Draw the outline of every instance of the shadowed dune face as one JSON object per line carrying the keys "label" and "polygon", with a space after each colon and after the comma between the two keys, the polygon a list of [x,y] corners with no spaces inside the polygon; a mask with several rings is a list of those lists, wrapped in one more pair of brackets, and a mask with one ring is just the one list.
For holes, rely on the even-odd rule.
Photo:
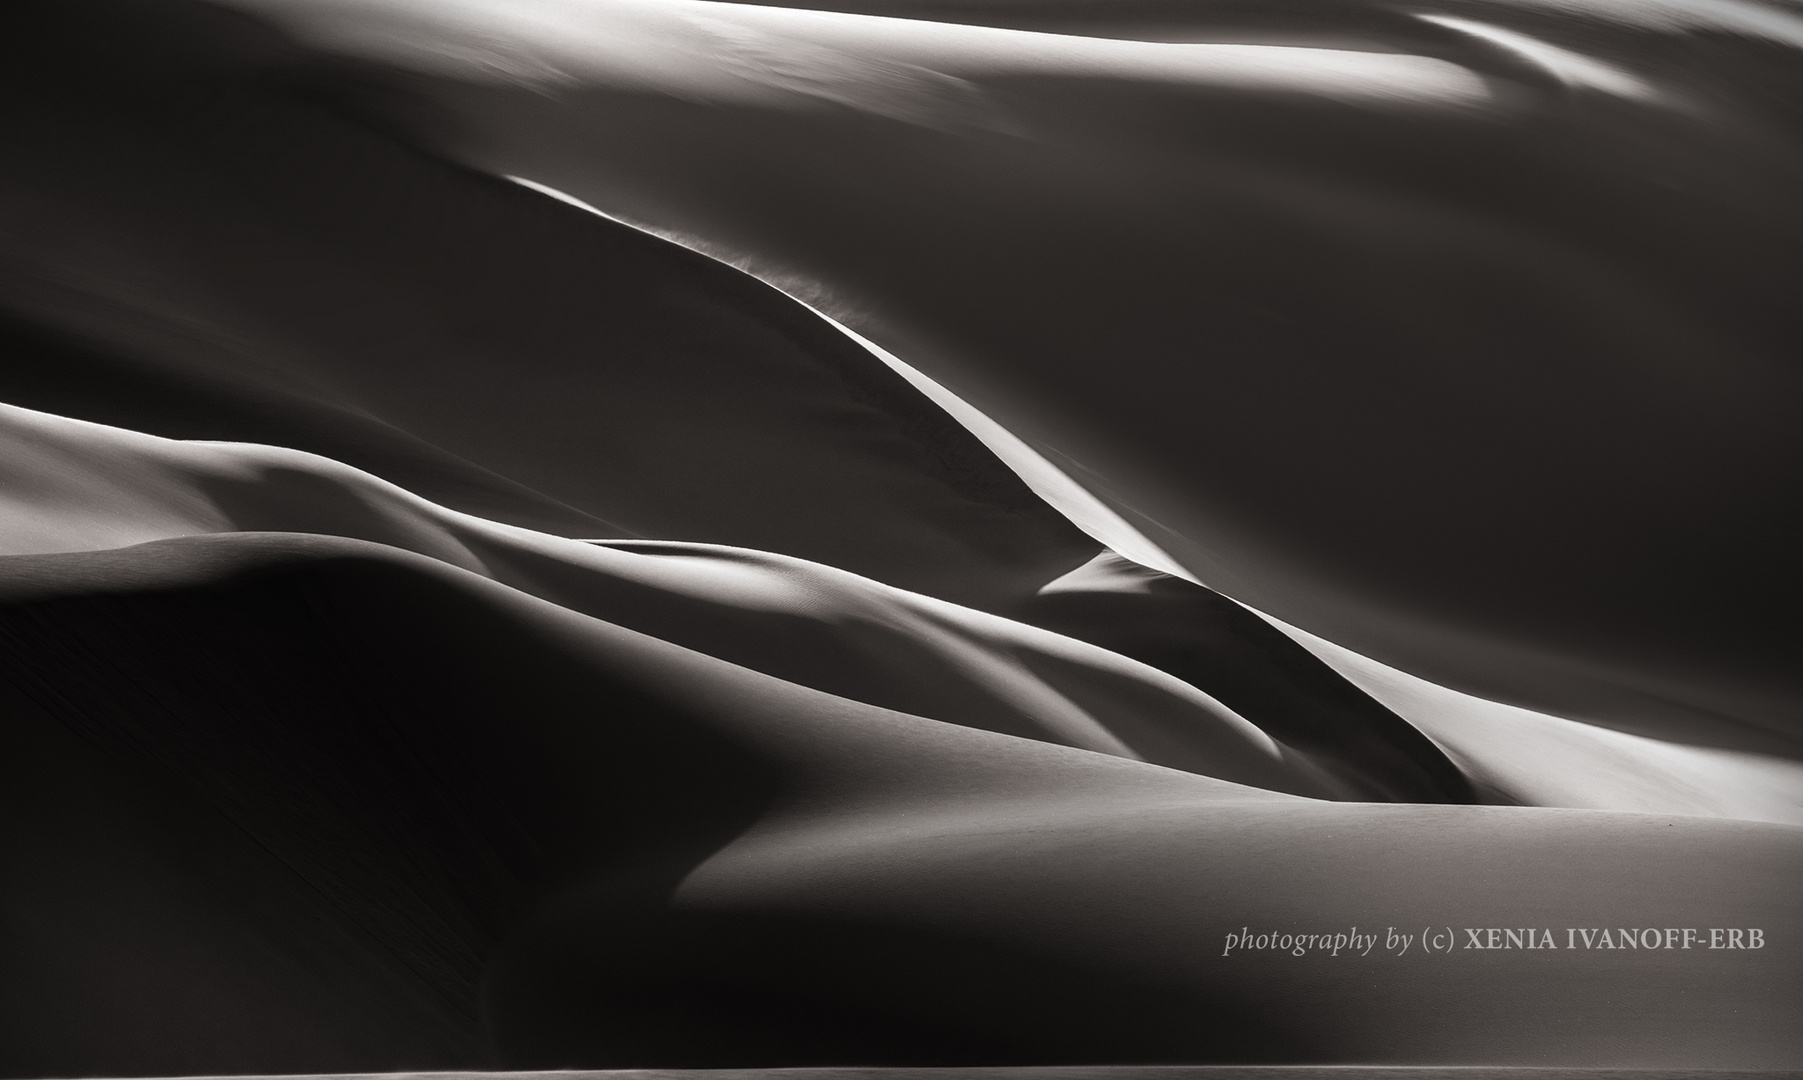
{"label": "shadowed dune face", "polygon": [[[1787,634],[1751,611],[1790,603],[1766,496],[1794,470],[1789,286],[1796,233],[1792,17],[1763,5],[1325,4],[902,6],[853,13],[637,0],[67,0],[0,6],[0,796],[0,1076],[178,1076],[366,1070],[1250,1062],[1796,1068],[1803,817]],[[1759,928],[1761,949],[1457,949],[1344,955],[1229,946],[1233,932],[1464,934],[1475,928],[1676,928]],[[561,190],[747,265],[888,343],[929,377],[723,262],[549,196]],[[1419,670],[1636,729],[1633,735],[1463,694],[1344,648],[1340,640]],[[1180,574],[1278,610],[1280,622]]]}
{"label": "shadowed dune face", "polygon": [[[351,76],[311,75],[306,55],[257,22],[211,6],[25,3],[7,16],[43,46],[8,76],[17,101],[7,112],[5,307],[25,324],[4,379],[13,403],[176,436],[284,443],[332,455],[401,481],[446,504],[569,535],[677,537],[781,551],[986,607],[1031,590],[1093,556],[1098,546],[1038,500],[973,438],[896,375],[780,293],[714,261],[504,182],[431,158],[344,114],[364,108]],[[122,40],[122,27],[140,27],[142,43]]]}
{"label": "shadowed dune face", "polygon": [[884,4],[826,13],[742,5],[551,0],[507,7],[243,0],[312,42],[390,65],[462,126],[439,144],[462,161],[548,183],[609,211],[753,259],[771,278],[809,280],[862,329],[1066,466],[1208,584],[1360,651],[1494,697],[1699,742],[1738,723],[1760,731],[1713,737],[1729,747],[1794,736],[1795,635],[1781,612],[1800,599],[1791,499],[1799,477],[1796,291],[1799,281],[1799,17],[1776,4],[1321,3],[1264,5]]}
{"label": "shadowed dune face", "polygon": [[[15,832],[7,849],[13,959],[7,966],[9,1076],[101,1071],[122,1074],[487,1064],[477,993],[487,955],[529,901],[577,856],[597,872],[632,866],[648,882],[725,841],[770,792],[768,773],[694,726],[692,715],[527,633],[495,633],[456,591],[355,555],[393,550],[319,537],[8,561],[6,642],[13,736],[46,744],[10,762],[50,764],[73,788],[52,800],[36,831],[65,841],[58,852]],[[122,839],[143,849],[132,859],[111,857]],[[119,822],[123,808],[141,815],[134,827]],[[243,1029],[222,1039],[214,1025]]]}

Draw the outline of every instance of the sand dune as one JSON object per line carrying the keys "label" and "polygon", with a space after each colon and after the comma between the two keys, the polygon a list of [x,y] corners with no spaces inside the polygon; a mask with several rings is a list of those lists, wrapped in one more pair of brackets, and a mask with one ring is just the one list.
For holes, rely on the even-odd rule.
{"label": "sand dune", "polygon": [[0,550],[9,555],[96,550],[204,533],[279,531],[345,537],[394,546],[495,580],[579,612],[839,697],[948,722],[1045,740],[1312,797],[1439,802],[1496,801],[1529,805],[1683,813],[1803,824],[1796,798],[1803,769],[1773,756],[1724,754],[1626,735],[1459,695],[1410,678],[1340,650],[1325,654],[1342,669],[1365,674],[1369,696],[1252,612],[1202,588],[1106,555],[1048,585],[1011,620],[910,593],[817,564],[762,552],[669,541],[578,542],[452,512],[328,459],[272,447],[177,442],[0,406],[7,500]]}
{"label": "sand dune", "polygon": [[[1519,923],[1750,924],[1783,941],[1795,933],[1796,830],[1741,822],[1525,808],[1348,805],[1296,799],[1122,759],[888,712],[798,687],[591,619],[418,555],[347,539],[242,533],[5,562],[8,682],[23,691],[9,735],[32,750],[9,794],[55,789],[79,796],[9,844],[11,911],[31,942],[162,943],[88,954],[86,964],[8,963],[10,1072],[154,1072],[473,1065],[484,1028],[496,1062],[523,1066],[1220,1060],[1777,1064],[1795,1059],[1786,1003],[1795,970],[1781,950],[1693,958],[1664,952],[1424,955],[1355,967],[1344,957],[1219,956],[1224,933],[1252,920],[1283,928]],[[124,976],[158,989],[152,1027],[126,1021],[148,1006],[117,994]],[[134,858],[107,855],[134,836]]]}
{"label": "sand dune", "polygon": [[[1307,795],[1334,797],[1444,797],[1425,780],[1362,767],[1355,753],[1326,758],[1338,778],[1182,680],[1084,642],[891,587],[824,566],[748,550],[669,542],[579,542],[492,523],[439,508],[395,487],[327,460],[268,447],[176,442],[0,407],[0,438],[7,447],[6,488],[25,497],[10,500],[1,542],[8,555],[90,550],[203,533],[283,531],[355,538],[407,550],[507,583],[565,607],[818,690],[935,719],[1048,740]],[[1442,757],[1437,763],[1458,794],[1458,775]],[[1379,707],[1377,715],[1414,734]]]}
{"label": "sand dune", "polygon": [[[7,118],[5,308],[32,329],[6,376],[10,403],[166,435],[276,443],[322,453],[397,481],[445,505],[567,535],[673,537],[784,552],[978,607],[1027,593],[1092,556],[1097,546],[1038,500],[967,433],[894,374],[777,291],[713,261],[504,182],[429,157],[272,78],[257,78],[254,64],[300,63],[292,45],[203,4],[143,7],[131,65],[83,44],[84,16],[101,31],[129,13],[83,3],[37,6],[65,24],[11,75],[16,101]],[[188,53],[216,50],[223,73]],[[132,101],[131,116],[114,115],[113,100]]]}
{"label": "sand dune", "polygon": [[1796,112],[1794,12],[1761,4],[1327,3],[847,2],[831,11],[690,1],[21,0],[0,16],[0,601],[0,1077],[118,1077],[521,1069],[843,1067],[782,1077],[899,1076],[875,1066],[945,1066],[983,1080],[1148,1079],[1134,1064],[1421,1065],[1429,1071],[1798,1068],[1803,810],[1785,485],[1795,477]]}
{"label": "sand dune", "polygon": [[[1071,471],[1207,584],[1385,662],[1494,698],[1643,733],[1742,748],[1795,736],[1795,630],[1779,612],[1803,599],[1794,522],[1774,496],[1798,483],[1796,313],[1803,150],[1795,107],[1803,24],[1790,5],[1493,2],[1213,4],[851,3],[832,13],[740,4],[559,0],[499,6],[242,0],[307,40],[392,70],[443,131],[420,136],[478,167],[542,182],[616,214],[758,262],[772,278],[806,283],[859,327]],[[1710,734],[1726,716],[1754,728],[1744,741]]]}

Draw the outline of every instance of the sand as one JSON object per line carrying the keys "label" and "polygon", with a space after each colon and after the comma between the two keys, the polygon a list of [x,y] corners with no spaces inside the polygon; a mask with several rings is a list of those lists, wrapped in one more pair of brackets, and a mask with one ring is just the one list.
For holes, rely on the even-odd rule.
{"label": "sand", "polygon": [[0,212],[0,1077],[133,1077],[649,1069],[612,1076],[1035,1080],[1342,1076],[1663,1075],[1802,1068],[1803,811],[1786,486],[1794,477],[1796,203],[1795,19],[1780,8],[1508,4],[1219,6],[924,4],[822,10],[718,3],[73,0],[5,8]]}

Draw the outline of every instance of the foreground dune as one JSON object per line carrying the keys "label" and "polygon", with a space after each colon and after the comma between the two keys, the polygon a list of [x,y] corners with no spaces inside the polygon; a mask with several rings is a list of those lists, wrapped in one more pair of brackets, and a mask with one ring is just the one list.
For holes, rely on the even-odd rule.
{"label": "foreground dune", "polygon": [[1802,1066],[1803,811],[1789,545],[1772,494],[1794,477],[1795,116],[1783,102],[1800,34],[1789,8],[1504,4],[1207,6],[882,5],[832,12],[686,1],[24,0],[0,10],[0,578],[0,1077],[155,1076],[447,1070],[947,1066],[960,1078],[1151,1077],[1133,1063],[1422,1066],[1467,1077],[1504,1067],[1778,1070]]}
{"label": "foreground dune", "polygon": [[[245,533],[6,561],[7,676],[13,691],[8,820],[33,823],[8,842],[10,911],[37,953],[8,965],[12,1072],[177,1072],[398,1066],[1233,1061],[1776,1065],[1795,1060],[1792,961],[1800,835],[1792,827],[1681,817],[1514,808],[1324,803],[865,706],[775,679],[571,612],[434,560],[357,540]],[[1226,933],[1254,925],[1283,933],[1438,927],[1761,927],[1775,947],[1741,952],[1568,951],[1342,956],[1222,952]]]}

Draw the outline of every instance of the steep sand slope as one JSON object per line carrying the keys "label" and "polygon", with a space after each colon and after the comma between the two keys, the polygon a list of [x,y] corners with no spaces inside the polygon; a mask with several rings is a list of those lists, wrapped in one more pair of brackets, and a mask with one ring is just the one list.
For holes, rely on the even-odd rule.
{"label": "steep sand slope", "polygon": [[[7,682],[21,688],[6,735],[34,752],[6,754],[7,797],[32,804],[9,814],[7,896],[15,957],[1,966],[10,1075],[472,1066],[478,1059],[519,1066],[1221,1060],[1794,1065],[1796,969],[1778,943],[1795,939],[1800,835],[1794,828],[1693,818],[1498,807],[1408,807],[1301,800],[1111,757],[884,711],[798,687],[579,615],[431,559],[360,541],[262,534],[197,537],[104,552],[8,558],[4,570]],[[1522,951],[1357,957],[1221,951],[1228,931],[1339,932],[1355,926],[1761,926],[1775,946],[1759,951]]]}
{"label": "steep sand slope", "polygon": [[1794,736],[1797,636],[1785,612],[1803,598],[1791,501],[1800,473],[1797,287],[1803,279],[1803,127],[1796,110],[1803,24],[1792,5],[1492,2],[1212,4],[881,3],[856,15],[689,1],[545,0],[508,5],[239,0],[320,46],[410,74],[404,85],[438,113],[437,146],[482,167],[547,183],[604,209],[751,259],[775,280],[812,279],[822,301],[1079,476],[1208,584],[1360,652],[1491,697],[1661,735],[1742,747]]}
{"label": "steep sand slope", "polygon": [[276,443],[324,453],[392,479],[450,506],[568,535],[677,538],[785,552],[979,607],[1024,594],[1091,557],[1097,546],[1038,500],[964,430],[879,362],[779,292],[708,258],[411,149],[335,98],[349,81],[304,80],[305,55],[267,28],[205,4],[23,3],[2,12],[13,46],[2,125],[12,151],[0,165],[1,306],[14,316],[0,400],[160,434]]}

